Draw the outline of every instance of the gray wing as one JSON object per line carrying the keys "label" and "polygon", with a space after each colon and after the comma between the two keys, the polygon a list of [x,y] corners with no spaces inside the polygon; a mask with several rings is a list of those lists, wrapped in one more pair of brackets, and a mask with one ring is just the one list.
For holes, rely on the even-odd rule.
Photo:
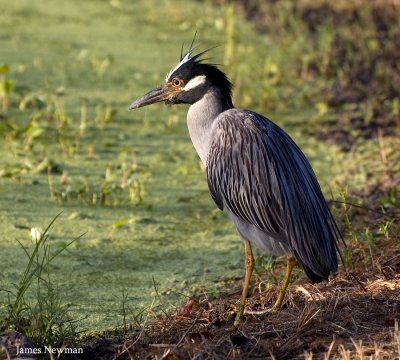
{"label": "gray wing", "polygon": [[249,111],[233,109],[225,112],[218,117],[207,161],[207,174],[209,189],[214,200],[220,209],[226,208],[241,219],[270,234],[285,234],[291,251],[311,279],[317,281],[328,277],[331,272],[336,272],[338,267],[337,253],[338,249],[337,243],[341,236],[324,198],[314,172],[305,156],[289,136],[274,123],[258,114]]}

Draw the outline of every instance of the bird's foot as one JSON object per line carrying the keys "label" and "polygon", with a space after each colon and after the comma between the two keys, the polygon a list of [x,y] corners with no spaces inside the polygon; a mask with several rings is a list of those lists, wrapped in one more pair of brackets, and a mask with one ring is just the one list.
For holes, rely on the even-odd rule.
{"label": "bird's foot", "polygon": [[270,308],[265,309],[261,310],[255,311],[250,310],[244,311],[244,314],[258,315],[269,314],[274,314],[280,311],[283,305],[284,295],[280,294],[280,295],[274,305]]}
{"label": "bird's foot", "polygon": [[281,308],[277,306],[273,306],[273,307],[267,309],[259,310],[245,310],[244,313],[246,315],[259,315],[270,314],[274,314],[280,311]]}
{"label": "bird's foot", "polygon": [[237,309],[236,318],[235,316],[234,326],[237,327],[239,326],[243,317],[243,315],[258,315],[271,314],[275,314],[279,312],[283,306],[279,298],[278,301],[270,308],[265,309],[261,310],[246,310],[242,304],[239,305]]}

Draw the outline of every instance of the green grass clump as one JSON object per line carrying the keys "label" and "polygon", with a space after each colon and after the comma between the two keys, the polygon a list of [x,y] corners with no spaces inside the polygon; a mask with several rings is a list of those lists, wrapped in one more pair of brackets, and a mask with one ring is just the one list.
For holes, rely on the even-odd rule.
{"label": "green grass clump", "polygon": [[49,242],[49,232],[59,215],[57,215],[50,223],[42,233],[39,229],[32,228],[31,232],[33,239],[33,249],[28,248],[19,242],[27,258],[27,264],[18,281],[14,284],[13,289],[0,289],[7,293],[7,302],[1,310],[0,331],[13,330],[26,334],[36,346],[51,346],[55,347],[63,345],[74,340],[77,334],[76,323],[69,315],[68,306],[64,303],[58,288],[51,279],[52,264],[54,260],[70,246],[82,236],[76,238],[69,242],[61,245],[58,249],[53,250]]}

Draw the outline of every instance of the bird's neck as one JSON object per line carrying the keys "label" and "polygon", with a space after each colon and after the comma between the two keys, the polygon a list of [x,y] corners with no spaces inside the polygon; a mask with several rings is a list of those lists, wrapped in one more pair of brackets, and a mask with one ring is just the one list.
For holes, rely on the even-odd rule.
{"label": "bird's neck", "polygon": [[207,159],[210,142],[214,128],[216,118],[223,112],[233,107],[231,99],[223,96],[219,89],[210,89],[200,100],[190,106],[187,116],[187,121],[189,133],[193,144],[204,165],[207,166]]}

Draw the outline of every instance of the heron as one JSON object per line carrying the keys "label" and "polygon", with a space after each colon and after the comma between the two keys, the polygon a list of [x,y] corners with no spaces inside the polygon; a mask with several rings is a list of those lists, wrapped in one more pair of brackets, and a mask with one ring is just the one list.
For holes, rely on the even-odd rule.
{"label": "heron", "polygon": [[245,254],[245,274],[241,300],[236,308],[235,327],[241,324],[255,262],[252,250],[252,244],[272,255],[287,257],[286,271],[280,286],[275,304],[266,311],[278,312],[282,307],[293,268],[298,264],[313,283],[319,282],[338,272],[339,246],[341,234],[324,197],[314,171],[303,152],[283,129],[266,117],[252,111],[234,107],[232,99],[232,83],[218,65],[209,62],[202,57],[208,50],[196,53],[192,43],[188,51],[180,56],[180,62],[168,72],[163,83],[136,100],[129,106],[130,110],[160,102],[167,104],[188,104],[187,125],[192,143],[206,170],[208,186],[212,198],[219,209],[226,211],[244,244]]}

